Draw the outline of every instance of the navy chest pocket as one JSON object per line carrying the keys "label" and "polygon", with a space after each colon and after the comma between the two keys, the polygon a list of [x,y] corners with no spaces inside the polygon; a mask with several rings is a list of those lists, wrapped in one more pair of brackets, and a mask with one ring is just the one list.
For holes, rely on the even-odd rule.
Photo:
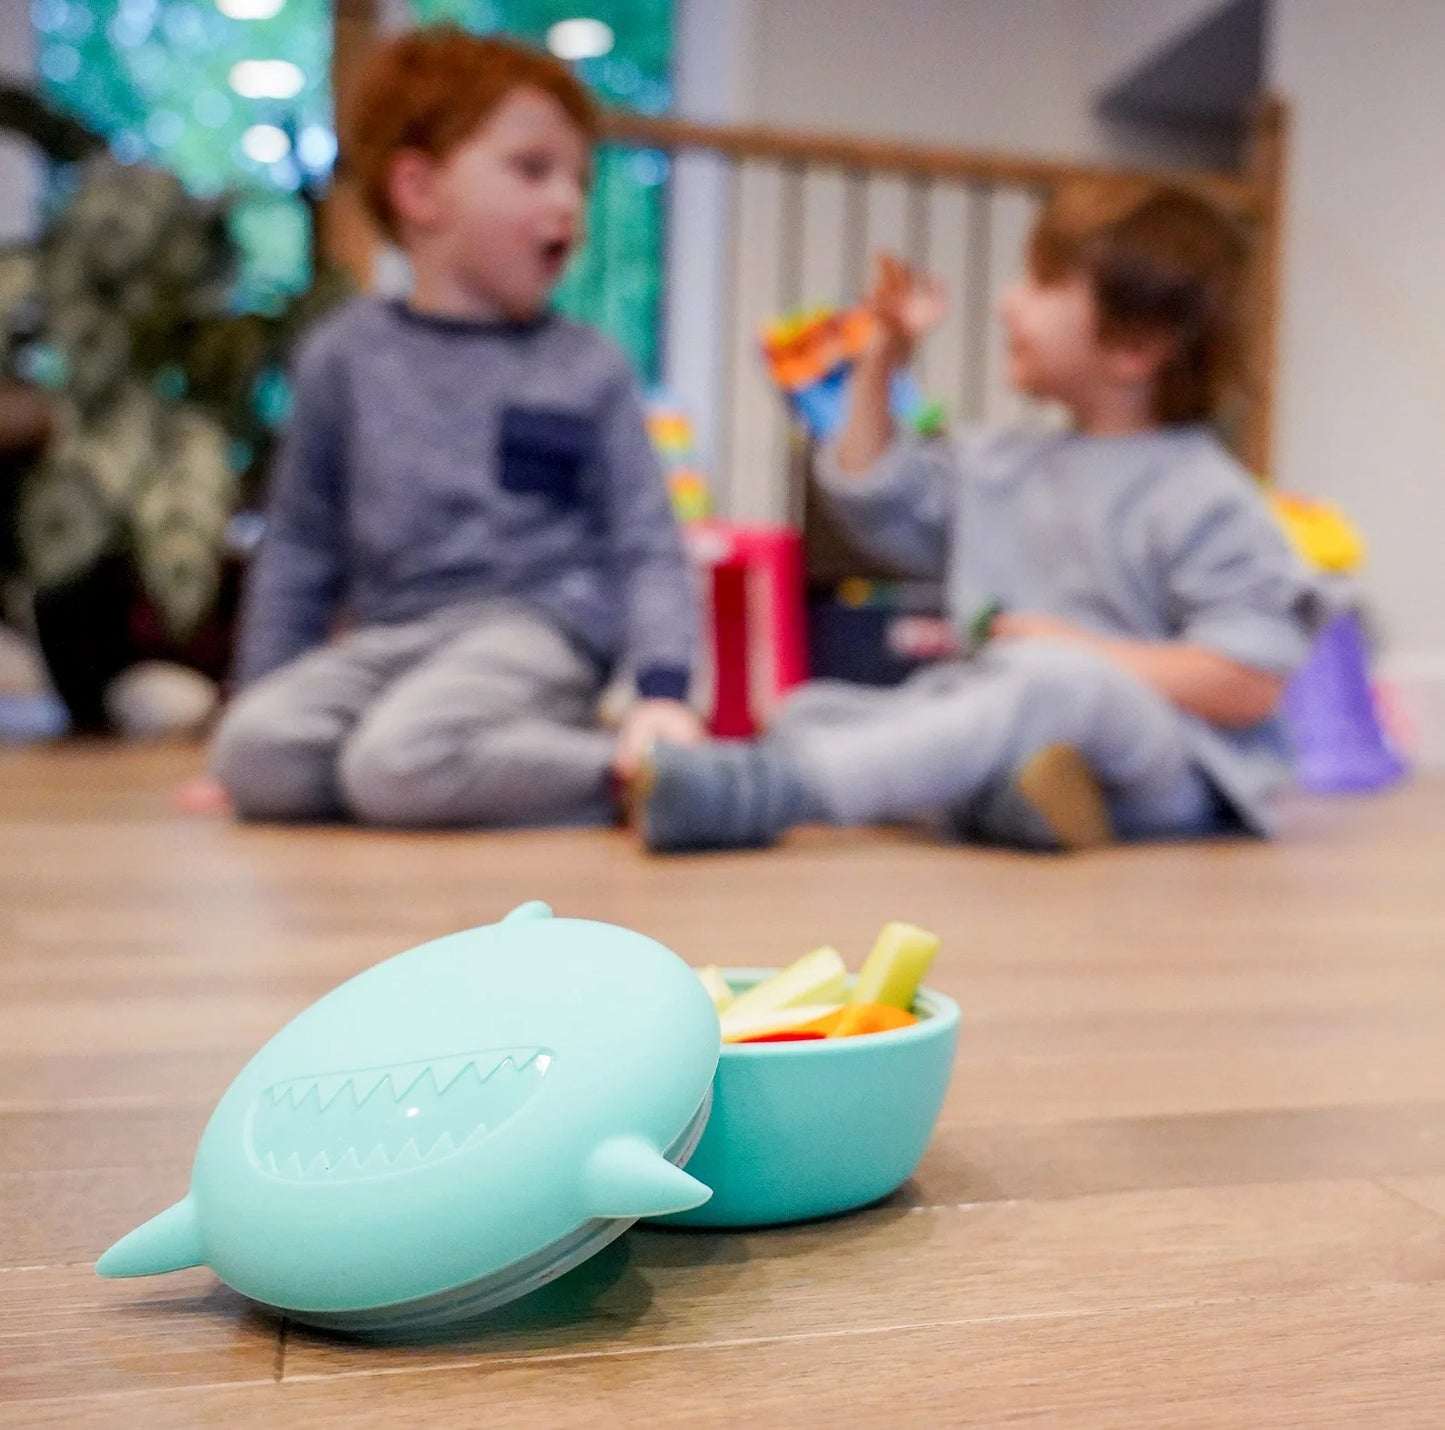
{"label": "navy chest pocket", "polygon": [[539,497],[563,505],[573,506],[580,501],[582,476],[595,454],[597,439],[595,421],[590,417],[554,410],[512,407],[503,412],[500,439],[500,483],[503,490],[513,494]]}

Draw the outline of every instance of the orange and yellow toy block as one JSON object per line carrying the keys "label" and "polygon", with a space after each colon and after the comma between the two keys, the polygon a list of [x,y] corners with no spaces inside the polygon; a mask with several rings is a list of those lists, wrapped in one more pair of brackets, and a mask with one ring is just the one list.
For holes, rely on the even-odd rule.
{"label": "orange and yellow toy block", "polygon": [[676,519],[684,523],[703,520],[712,514],[712,492],[697,460],[695,431],[690,417],[680,404],[665,395],[658,395],[649,400],[645,414],[648,434],[662,466]]}
{"label": "orange and yellow toy block", "polygon": [[701,473],[687,468],[668,473],[667,480],[671,501],[677,520],[686,523],[704,520],[712,514],[713,506],[711,490]]}
{"label": "orange and yellow toy block", "polygon": [[796,393],[822,380],[839,368],[851,364],[865,349],[872,333],[873,319],[863,307],[840,311],[820,306],[787,315],[768,324],[762,334],[762,349],[774,382],[785,392]]}
{"label": "orange and yellow toy block", "polygon": [[[816,440],[825,441],[833,435],[843,420],[845,388],[851,369],[871,340],[875,319],[867,309],[861,306],[843,310],[826,307],[804,308],[766,324],[759,340],[769,374],[795,414]],[[910,372],[895,371],[890,382],[890,405],[896,419],[926,436],[938,436],[944,427],[942,407],[925,402]]]}

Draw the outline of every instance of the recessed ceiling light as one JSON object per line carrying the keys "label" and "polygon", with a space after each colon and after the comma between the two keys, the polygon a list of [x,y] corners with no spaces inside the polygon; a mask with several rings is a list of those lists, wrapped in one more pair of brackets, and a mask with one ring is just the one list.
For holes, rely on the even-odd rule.
{"label": "recessed ceiling light", "polygon": [[229,18],[240,20],[261,20],[273,18],[284,6],[286,0],[216,0],[217,9]]}
{"label": "recessed ceiling light", "polygon": [[615,42],[614,32],[606,23],[594,18],[572,18],[554,24],[547,32],[546,45],[559,58],[570,61],[596,58],[611,52]]}
{"label": "recessed ceiling light", "polygon": [[237,94],[249,99],[289,99],[299,93],[305,84],[305,75],[298,65],[286,60],[241,60],[232,67],[229,77],[230,86]]}
{"label": "recessed ceiling light", "polygon": [[244,153],[255,162],[265,164],[275,163],[286,157],[291,148],[291,142],[285,131],[276,125],[258,124],[248,128],[241,136],[241,146]]}
{"label": "recessed ceiling light", "polygon": [[224,15],[237,20],[261,20],[273,18],[284,6],[286,0],[216,0],[217,9]]}

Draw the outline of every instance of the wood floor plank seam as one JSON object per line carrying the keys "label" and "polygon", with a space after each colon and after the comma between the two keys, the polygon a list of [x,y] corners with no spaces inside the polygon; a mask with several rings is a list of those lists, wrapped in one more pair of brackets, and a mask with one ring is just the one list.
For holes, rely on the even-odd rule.
{"label": "wood floor plank seam", "polygon": [[[159,1394],[180,1396],[193,1392],[275,1384],[289,1386],[411,1376],[418,1378],[461,1371],[524,1367],[532,1368],[571,1363],[630,1360],[671,1355],[874,1338],[889,1335],[957,1329],[985,1325],[1038,1324],[1095,1319],[1138,1311],[1207,1310],[1275,1299],[1253,1294],[1232,1296],[1174,1299],[1044,1311],[923,1319],[879,1326],[838,1328],[797,1333],[673,1342],[643,1346],[618,1346],[578,1351],[466,1355],[423,1365],[367,1365],[325,1373],[309,1372],[276,1378],[251,1376],[170,1386],[151,1385],[88,1393],[84,1398],[89,1401],[116,1401]],[[72,1396],[27,1397],[26,1407],[61,1405],[76,1399]]]}
{"label": "wood floor plank seam", "polygon": [[853,1339],[978,1326],[1057,1322],[1121,1315],[1139,1311],[1202,1310],[1251,1304],[1272,1299],[1257,1292],[1230,1296],[1129,1301],[1096,1306],[1063,1308],[1058,1310],[977,1315],[896,1322],[878,1326],[845,1327],[813,1331],[676,1342],[634,1347],[618,1346],[577,1351],[500,1353],[491,1355],[463,1356],[426,1365],[388,1365],[325,1372],[307,1372],[285,1378],[288,1385],[367,1377],[433,1373],[494,1366],[524,1365],[531,1367],[582,1361],[597,1361],[692,1352],[741,1349]]}
{"label": "wood floor plank seam", "polygon": [[1445,1221],[1445,1213],[1440,1208],[1412,1195],[1406,1190],[1395,1185],[1388,1179],[1375,1179],[1374,1184],[1417,1210],[1423,1211],[1439,1221]]}
{"label": "wood floor plank seam", "polygon": [[71,1270],[94,1265],[94,1258],[85,1258],[79,1260],[37,1264],[9,1266],[0,1265],[0,1275]]}

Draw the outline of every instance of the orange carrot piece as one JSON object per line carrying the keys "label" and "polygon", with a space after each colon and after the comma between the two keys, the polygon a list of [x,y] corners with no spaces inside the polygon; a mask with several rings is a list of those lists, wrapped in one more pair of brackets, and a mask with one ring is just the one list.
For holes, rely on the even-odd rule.
{"label": "orange carrot piece", "polygon": [[890,1005],[864,1004],[846,1006],[816,1019],[754,1037],[735,1040],[739,1044],[816,1040],[825,1038],[848,1037],[890,1031],[917,1023],[915,1015]]}
{"label": "orange carrot piece", "polygon": [[806,1029],[790,1029],[736,1040],[735,1046],[755,1044],[821,1040],[825,1037],[823,1033]]}
{"label": "orange carrot piece", "polygon": [[877,1004],[850,1005],[825,1020],[832,1024],[827,1037],[848,1037],[888,1031],[912,1025],[918,1021],[913,1014],[893,1006]]}

